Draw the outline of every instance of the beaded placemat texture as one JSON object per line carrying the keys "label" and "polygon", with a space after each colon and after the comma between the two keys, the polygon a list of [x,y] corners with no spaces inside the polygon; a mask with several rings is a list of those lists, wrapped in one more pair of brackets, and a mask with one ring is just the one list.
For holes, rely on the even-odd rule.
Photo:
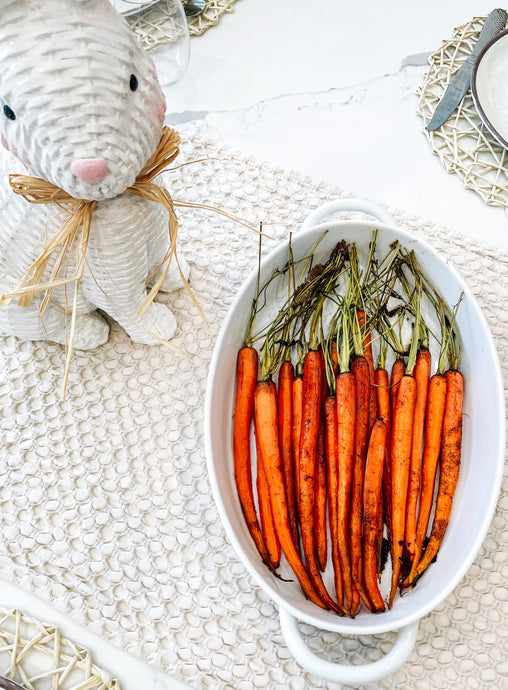
{"label": "beaded placemat texture", "polygon": [[448,172],[458,174],[463,180],[465,188],[475,191],[487,204],[508,208],[508,152],[494,138],[483,124],[478,114],[470,90],[455,111],[442,126],[433,132],[429,132],[426,127],[452,77],[470,54],[477,40],[485,18],[476,17],[469,22],[455,29],[452,37],[442,42],[439,48],[429,59],[430,66],[420,93],[418,112],[423,118],[424,131],[434,154],[438,156]]}
{"label": "beaded placemat texture", "polygon": [[[10,337],[0,338],[0,570],[3,576],[43,599],[98,634],[199,690],[310,690],[340,687],[307,674],[292,657],[281,636],[277,607],[249,576],[228,540],[217,513],[207,476],[203,435],[203,410],[209,363],[219,328],[243,280],[257,266],[258,236],[230,219],[196,209],[179,209],[181,253],[191,262],[191,286],[208,322],[203,320],[185,290],[159,298],[170,302],[179,326],[173,343],[186,354],[133,343],[115,323],[108,344],[91,352],[75,351],[65,401],[60,400],[65,356],[63,347],[45,342],[23,342]],[[508,484],[507,478],[489,533],[472,567],[452,594],[420,623],[415,649],[407,663],[391,677],[369,687],[458,690],[507,687],[508,669]],[[199,137],[199,127],[189,124],[181,127],[182,150],[176,164],[197,160],[166,175],[168,187],[175,199],[214,205],[258,224],[260,220],[273,239],[265,241],[265,253],[289,235],[310,211],[329,199],[349,196],[343,190],[246,158]],[[508,375],[508,258],[500,252],[414,216],[389,208],[397,224],[429,242],[465,276],[491,327],[501,359],[506,383]],[[325,658],[348,663],[371,662],[389,651],[397,634],[342,636],[301,625],[309,646]]]}
{"label": "beaded placemat texture", "polygon": [[57,627],[43,623],[18,610],[0,608],[0,674],[25,686],[27,690],[38,690],[44,688],[54,690],[121,690],[119,683],[112,676],[95,665],[89,651],[61,636]]}

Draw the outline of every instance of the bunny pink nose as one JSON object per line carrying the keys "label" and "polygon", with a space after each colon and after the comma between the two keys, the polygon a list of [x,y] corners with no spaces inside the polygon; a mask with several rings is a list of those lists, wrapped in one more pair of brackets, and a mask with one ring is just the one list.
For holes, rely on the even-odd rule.
{"label": "bunny pink nose", "polygon": [[71,167],[71,172],[79,179],[87,183],[95,184],[101,182],[106,175],[108,170],[107,163],[102,159],[79,159],[72,162]]}

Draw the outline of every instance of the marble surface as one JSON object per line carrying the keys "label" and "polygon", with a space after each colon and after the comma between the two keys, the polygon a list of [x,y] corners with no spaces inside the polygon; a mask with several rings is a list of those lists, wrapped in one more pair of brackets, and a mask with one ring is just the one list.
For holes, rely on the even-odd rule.
{"label": "marble surface", "polygon": [[432,153],[417,112],[417,90],[424,80],[428,56],[460,25],[475,16],[484,16],[493,6],[483,1],[413,3],[410,7],[400,0],[379,4],[372,0],[362,3],[319,2],[319,12],[312,3],[297,0],[274,3],[267,0],[237,0],[233,13],[225,15],[218,26],[192,41],[188,72],[178,84],[165,88],[168,104],[167,122],[185,132],[186,123],[198,124],[200,134],[254,157],[323,180],[359,196],[402,209],[506,250],[508,246],[508,223],[505,210],[487,206],[474,192],[464,189],[462,179],[448,173]]}
{"label": "marble surface", "polygon": [[[461,179],[447,173],[431,152],[416,111],[418,87],[423,83],[428,55],[461,24],[474,16],[487,14],[493,6],[483,0],[455,0],[446,3],[436,0],[409,4],[400,0],[384,3],[368,0],[362,3],[308,2],[301,0],[238,0],[232,13],[224,16],[218,26],[191,41],[191,56],[187,73],[179,83],[165,88],[168,105],[167,123],[180,129],[185,136],[186,128],[261,160],[316,178],[368,199],[399,208],[507,251],[508,245],[508,223],[505,211],[487,206],[477,195],[464,189]],[[187,686],[154,672],[12,584],[2,582],[2,603],[19,607],[36,616],[58,624],[62,632],[93,651],[98,662],[120,678],[124,690],[178,690]]]}

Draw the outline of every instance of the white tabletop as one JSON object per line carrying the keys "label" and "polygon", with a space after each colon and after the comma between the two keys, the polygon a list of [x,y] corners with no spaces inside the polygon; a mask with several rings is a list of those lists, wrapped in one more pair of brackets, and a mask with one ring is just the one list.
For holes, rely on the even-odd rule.
{"label": "white tabletop", "polygon": [[474,17],[487,14],[494,7],[484,0],[443,2],[436,0],[411,4],[397,0],[385,4],[369,0],[362,3],[324,2],[312,3],[301,0],[238,0],[232,13],[223,16],[218,26],[191,40],[191,54],[188,72],[178,84],[165,88],[168,102],[168,123],[175,126],[191,121],[199,122],[203,135],[262,160],[320,179],[354,194],[401,209],[503,248],[508,248],[508,225],[505,210],[488,206],[473,192],[464,189],[462,179],[447,172],[432,151],[422,130],[422,120],[416,113],[418,88],[423,82],[428,56],[453,34],[453,29]]}

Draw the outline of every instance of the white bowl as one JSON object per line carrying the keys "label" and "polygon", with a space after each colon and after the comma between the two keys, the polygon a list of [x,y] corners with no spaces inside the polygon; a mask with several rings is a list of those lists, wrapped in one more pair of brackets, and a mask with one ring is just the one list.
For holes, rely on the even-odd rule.
{"label": "white bowl", "polygon": [[[238,555],[253,578],[279,606],[282,629],[288,646],[296,658],[307,670],[330,681],[354,684],[373,682],[390,674],[406,660],[414,645],[419,619],[445,599],[467,571],[480,547],[492,518],[500,489],[504,460],[505,432],[504,400],[501,372],[492,337],[477,303],[456,271],[429,245],[397,227],[383,211],[365,201],[331,201],[310,215],[291,242],[295,258],[305,256],[324,231],[328,230],[316,253],[316,261],[329,255],[331,248],[341,239],[356,242],[360,252],[366,253],[373,229],[378,229],[379,256],[394,239],[415,252],[422,267],[449,305],[456,304],[460,294],[465,293],[456,319],[463,343],[463,354],[460,367],[465,379],[463,446],[461,469],[449,525],[436,562],[431,565],[413,590],[402,597],[397,596],[392,609],[379,614],[362,611],[354,619],[337,617],[333,612],[323,610],[305,598],[297,582],[284,582],[274,577],[262,563],[246,527],[235,487],[232,448],[232,419],[234,404],[236,358],[244,340],[251,304],[256,290],[257,270],[246,280],[228,312],[217,341],[210,366],[205,409],[205,443],[209,475],[215,500],[227,534]],[[311,653],[298,633],[297,619],[325,630],[351,635],[371,634],[399,630],[397,641],[389,654],[379,661],[361,666],[347,666],[330,663]],[[261,284],[269,277],[276,266],[283,266],[287,260],[288,246],[285,242],[269,254],[261,264]],[[319,224],[326,216],[339,211],[361,211],[381,220],[346,220]],[[285,295],[271,294],[276,312]]]}

